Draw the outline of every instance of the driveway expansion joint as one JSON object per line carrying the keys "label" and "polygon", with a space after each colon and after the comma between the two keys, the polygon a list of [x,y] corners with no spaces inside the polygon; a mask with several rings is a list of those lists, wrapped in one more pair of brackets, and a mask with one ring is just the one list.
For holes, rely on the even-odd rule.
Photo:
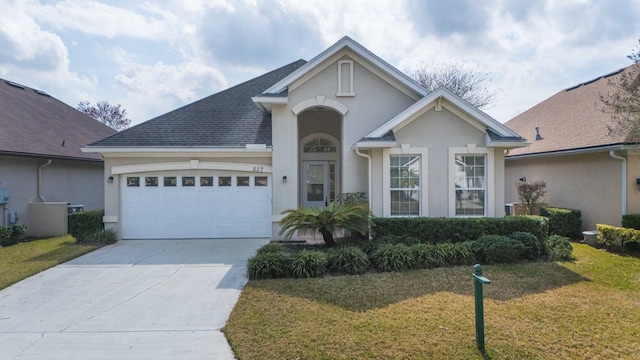
{"label": "driveway expansion joint", "polygon": [[84,322],[95,318],[101,315],[105,314],[122,305],[136,298],[142,294],[152,289],[173,277],[175,275],[182,269],[182,266],[177,266],[176,270],[163,279],[157,282],[138,292],[126,299],[122,301],[117,303],[110,307],[102,311],[83,320],[81,320],[67,327],[60,330],[59,333],[64,333],[68,330]]}

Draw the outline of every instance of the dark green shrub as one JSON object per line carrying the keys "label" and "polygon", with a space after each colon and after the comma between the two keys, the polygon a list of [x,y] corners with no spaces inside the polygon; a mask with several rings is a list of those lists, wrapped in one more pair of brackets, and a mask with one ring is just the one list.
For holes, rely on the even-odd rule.
{"label": "dark green shrub", "polygon": [[4,247],[13,245],[17,244],[20,239],[26,234],[27,230],[27,226],[24,224],[11,224],[11,225],[0,227],[0,246]]}
{"label": "dark green shrub", "polygon": [[91,235],[104,228],[103,222],[104,210],[102,209],[80,212],[70,215],[69,222],[69,234],[81,241],[83,237],[91,236]]}
{"label": "dark green shrub", "polygon": [[548,237],[545,243],[546,251],[551,261],[558,261],[573,260],[574,258],[571,245],[569,238],[558,235],[553,235]]}
{"label": "dark green shrub", "polygon": [[527,232],[515,232],[508,236],[514,240],[520,241],[524,246],[525,250],[524,257],[531,260],[539,259],[543,248],[543,243],[540,242],[538,238],[532,234]]}
{"label": "dark green shrub", "polygon": [[257,255],[272,253],[278,253],[284,251],[284,249],[281,245],[276,243],[271,242],[266,244],[257,250]]}
{"label": "dark green shrub", "polygon": [[10,228],[6,226],[0,226],[0,246],[4,247],[13,245],[16,244],[12,242],[11,237],[12,232]]}
{"label": "dark green shrub", "polygon": [[546,216],[549,220],[549,235],[558,235],[568,237],[576,240],[581,238],[581,227],[582,223],[580,210],[559,208],[542,208],[540,212],[541,216]]}
{"label": "dark green shrub", "polygon": [[285,252],[279,252],[277,253],[268,253],[257,255],[249,259],[247,265],[248,278],[253,279],[280,278],[289,276],[289,265],[291,262],[291,255]]}
{"label": "dark green shrub", "polygon": [[77,243],[90,244],[103,245],[114,244],[117,240],[117,233],[110,229],[102,229],[94,232],[81,237],[77,239]]}
{"label": "dark green shrub", "polygon": [[640,214],[627,214],[622,216],[622,227],[640,230]]}
{"label": "dark green shrub", "polygon": [[609,247],[613,245],[628,248],[633,248],[636,244],[640,245],[640,231],[632,228],[625,228],[602,224],[597,224],[596,226],[598,233],[598,243],[604,246]]}
{"label": "dark green shrub", "polygon": [[292,254],[290,259],[291,259],[289,266],[291,276],[298,278],[308,278],[321,276],[327,272],[327,263],[328,265],[327,255],[325,252],[309,250],[302,250],[302,251]]}
{"label": "dark green shrub", "polygon": [[446,264],[446,254],[443,253],[443,249],[438,248],[433,244],[420,243],[415,245],[411,246],[414,256],[414,266],[418,268],[429,268],[442,266]]}
{"label": "dark green shrub", "polygon": [[451,242],[455,243],[475,240],[484,235],[509,235],[514,232],[519,231],[529,232],[533,234],[542,242],[546,238],[548,231],[548,222],[546,218],[538,216],[521,216],[517,217],[493,218],[381,218],[372,218],[372,231],[376,238],[392,235],[416,238],[423,243]]}
{"label": "dark green shrub", "polygon": [[486,235],[479,238],[476,242],[476,257],[479,261],[490,264],[516,262],[522,258],[525,252],[525,247],[523,243],[517,240],[514,240],[507,236],[499,235]]}
{"label": "dark green shrub", "polygon": [[340,273],[355,274],[361,274],[367,271],[370,264],[367,254],[360,248],[353,246],[342,246],[331,250],[328,254],[328,266],[330,270]]}
{"label": "dark green shrub", "polygon": [[381,244],[373,254],[373,262],[377,268],[383,271],[401,271],[412,268],[415,263],[415,258],[414,253],[411,248],[404,244]]}
{"label": "dark green shrub", "polygon": [[377,237],[374,241],[380,244],[404,244],[408,246],[414,245],[420,243],[419,238],[403,235],[387,235],[383,236]]}

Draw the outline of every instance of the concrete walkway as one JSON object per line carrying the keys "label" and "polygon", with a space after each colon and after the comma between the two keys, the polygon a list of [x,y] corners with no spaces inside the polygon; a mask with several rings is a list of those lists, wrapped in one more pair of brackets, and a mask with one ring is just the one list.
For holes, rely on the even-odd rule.
{"label": "concrete walkway", "polygon": [[0,359],[110,359],[174,359],[193,360],[234,359],[233,354],[221,331],[245,284],[246,261],[268,239],[235,239],[231,240],[138,240],[122,241],[48,270],[0,291]]}

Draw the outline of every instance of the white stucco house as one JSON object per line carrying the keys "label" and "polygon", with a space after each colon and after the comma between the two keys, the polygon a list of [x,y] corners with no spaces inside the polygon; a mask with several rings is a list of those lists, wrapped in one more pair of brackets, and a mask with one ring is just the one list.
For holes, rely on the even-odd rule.
{"label": "white stucco house", "polygon": [[105,224],[126,239],[279,237],[279,222],[284,210],[307,206],[324,206],[340,193],[366,192],[374,215],[381,217],[400,216],[453,217],[457,216],[500,217],[504,215],[504,156],[508,149],[528,146],[522,137],[442,87],[430,93],[404,74],[350,38],[345,37],[308,62],[300,60],[91,144],[83,150],[101,154],[105,162]]}

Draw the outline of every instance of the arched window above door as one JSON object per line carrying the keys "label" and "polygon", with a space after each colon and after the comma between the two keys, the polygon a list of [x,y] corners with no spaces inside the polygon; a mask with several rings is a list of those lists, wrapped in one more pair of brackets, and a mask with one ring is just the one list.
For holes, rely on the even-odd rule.
{"label": "arched window above door", "polygon": [[316,138],[304,144],[303,149],[303,153],[337,153],[337,148],[336,144],[331,141],[327,139],[321,138]]}

